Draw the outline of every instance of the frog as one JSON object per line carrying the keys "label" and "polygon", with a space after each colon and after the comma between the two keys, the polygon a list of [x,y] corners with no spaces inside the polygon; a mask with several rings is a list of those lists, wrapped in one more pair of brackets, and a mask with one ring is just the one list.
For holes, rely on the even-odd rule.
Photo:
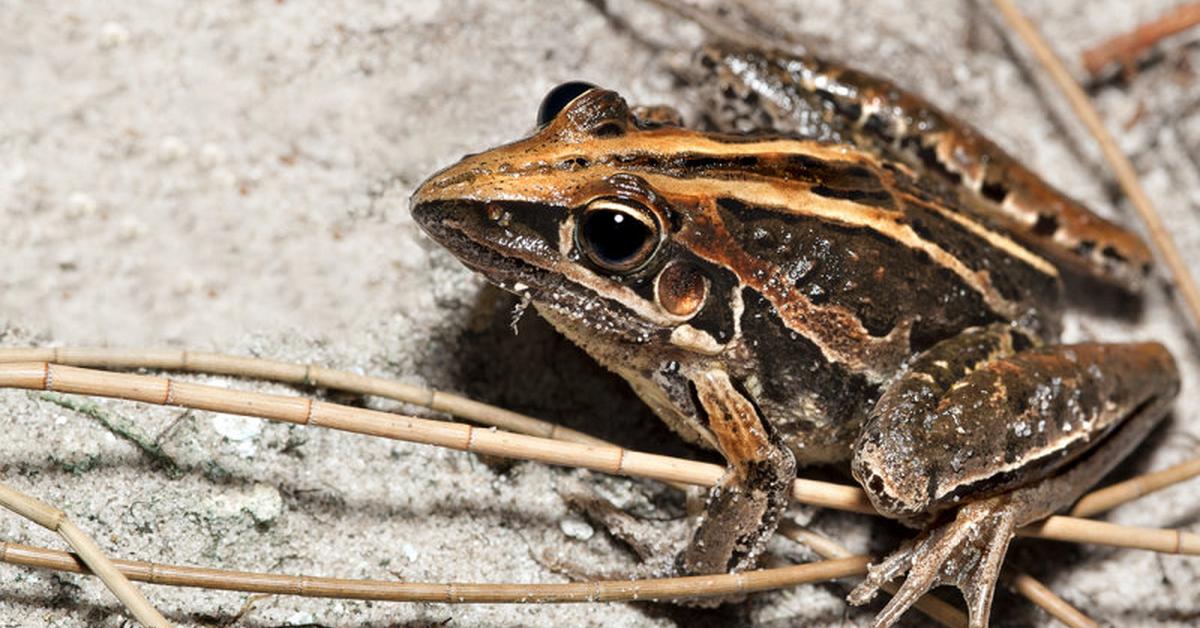
{"label": "frog", "polygon": [[1134,296],[1151,270],[1152,253],[1135,233],[1101,217],[1044,180],[972,126],[883,78],[808,54],[716,41],[699,49],[688,87],[702,107],[702,123],[688,127],[675,107],[631,105],[615,91],[579,81],[563,83],[543,97],[531,136],[466,157],[431,176],[411,195],[411,216],[426,234],[473,271],[521,299],[603,366],[624,378],[644,403],[686,441],[718,451],[727,465],[672,565],[682,575],[753,569],[789,503],[789,490],[799,468],[818,465],[846,466],[879,513],[916,530],[914,537],[873,566],[848,599],[864,605],[884,583],[906,575],[902,587],[876,616],[876,626],[890,626],[929,589],[948,584],[962,591],[973,626],[987,626],[994,588],[1009,544],[1018,529],[1067,507],[1126,456],[1166,416],[1181,384],[1171,352],[1157,342],[1060,342],[1066,280],[1076,278]]}

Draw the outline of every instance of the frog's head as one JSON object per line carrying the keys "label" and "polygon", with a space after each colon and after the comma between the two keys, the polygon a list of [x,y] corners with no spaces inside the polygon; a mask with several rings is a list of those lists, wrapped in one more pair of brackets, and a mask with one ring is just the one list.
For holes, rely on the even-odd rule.
{"label": "frog's head", "polygon": [[[719,225],[708,213],[718,192],[711,187],[689,185],[695,175],[727,161],[716,156],[725,142],[675,125],[658,109],[633,111],[618,94],[583,83],[568,83],[551,90],[540,107],[537,130],[528,138],[470,156],[432,176],[412,195],[412,214],[424,231],[467,265],[497,285],[530,299],[558,328],[594,354],[595,344],[643,345],[656,342],[682,350],[716,353],[736,335],[730,295],[738,285],[726,259],[705,255],[701,250],[713,249]],[[597,356],[611,365],[613,356]]]}
{"label": "frog's head", "polygon": [[[765,412],[821,414],[825,406],[795,397],[791,380],[810,377],[809,368],[825,359],[820,350],[794,328],[846,343],[846,361],[869,360],[871,365],[896,363],[906,355],[904,343],[887,344],[888,356],[857,351],[871,333],[839,303],[823,303],[829,281],[862,285],[878,280],[876,265],[826,269],[836,276],[810,272],[829,239],[813,236],[813,225],[828,217],[841,220],[848,215],[864,227],[883,220],[892,197],[872,157],[846,148],[777,137],[717,134],[686,129],[664,108],[630,108],[618,93],[574,82],[554,89],[542,103],[535,132],[525,139],[472,155],[432,176],[412,195],[412,215],[428,235],[491,282],[529,299],[546,319],[602,363],[628,379],[646,402],[677,428],[699,414],[687,387],[696,373],[720,367],[755,396]],[[805,295],[799,293],[806,278],[812,279]],[[782,364],[798,365],[793,371],[777,368]],[[771,383],[757,376],[772,371]]]}

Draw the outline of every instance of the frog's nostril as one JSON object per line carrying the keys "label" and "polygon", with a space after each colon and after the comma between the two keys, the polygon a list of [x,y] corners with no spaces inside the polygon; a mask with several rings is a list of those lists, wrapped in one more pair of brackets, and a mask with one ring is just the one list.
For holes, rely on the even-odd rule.
{"label": "frog's nostril", "polygon": [[432,223],[436,221],[434,217],[434,206],[430,203],[413,202],[410,206],[410,212],[414,220],[420,225],[424,226]]}

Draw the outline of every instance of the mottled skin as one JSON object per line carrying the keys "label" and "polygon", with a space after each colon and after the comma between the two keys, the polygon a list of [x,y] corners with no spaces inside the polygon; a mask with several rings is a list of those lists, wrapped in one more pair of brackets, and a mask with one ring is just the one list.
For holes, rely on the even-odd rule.
{"label": "mottled skin", "polygon": [[923,173],[926,180],[958,195],[958,206],[983,223],[1003,231],[1062,266],[1134,292],[1150,272],[1152,256],[1145,244],[1134,234],[1088,211],[1084,206],[1048,184],[980,132],[922,98],[880,78],[815,57],[773,53],[731,45],[713,45],[701,51],[694,81],[701,87],[713,126],[721,130],[783,133],[834,142],[849,142],[883,159],[903,163]]}
{"label": "mottled skin", "polygon": [[[752,567],[785,507],[796,464],[848,462],[880,512],[927,530],[876,570],[853,599],[864,602],[882,581],[909,571],[905,589],[879,618],[889,624],[924,590],[940,582],[956,584],[966,592],[975,624],[985,623],[998,567],[1015,528],[1066,506],[1116,462],[1162,417],[1179,384],[1173,360],[1159,344],[1057,346],[1061,304],[1059,272],[1046,258],[1066,259],[1119,286],[1125,282],[1109,256],[1080,255],[1076,242],[1120,233],[1098,244],[1134,252],[1139,241],[1066,199],[1036,211],[1055,213],[1056,232],[1018,244],[1002,226],[1013,224],[1012,203],[978,203],[979,185],[954,188],[919,161],[908,163],[860,137],[871,116],[839,121],[841,132],[809,141],[784,134],[788,115],[812,117],[802,107],[782,108],[778,102],[814,102],[814,86],[831,84],[799,76],[769,85],[771,133],[734,134],[688,130],[664,107],[632,110],[615,92],[570,85],[546,97],[538,131],[526,139],[472,156],[433,176],[413,196],[413,214],[425,231],[489,280],[530,298],[542,315],[600,362],[625,377],[648,404],[685,438],[719,449],[729,465],[677,566],[686,573],[715,572]],[[807,60],[758,51],[717,47],[701,55],[723,98],[746,98],[736,83],[744,67],[793,67]],[[929,118],[928,104],[889,88],[892,116]],[[979,135],[944,116],[918,142]],[[1004,189],[1065,199],[1050,187],[1018,177]],[[856,73],[859,87],[883,84]]]}

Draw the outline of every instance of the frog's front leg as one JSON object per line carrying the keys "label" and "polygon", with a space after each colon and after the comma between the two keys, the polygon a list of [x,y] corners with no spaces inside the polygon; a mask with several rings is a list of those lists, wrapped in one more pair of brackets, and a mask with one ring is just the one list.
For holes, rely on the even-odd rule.
{"label": "frog's front leg", "polygon": [[707,417],[708,424],[728,465],[726,473],[710,491],[707,504],[687,547],[678,558],[677,567],[682,573],[693,574],[721,573],[751,567],[774,530],[789,501],[788,497],[795,474],[795,461],[791,452],[769,432],[753,403],[736,387],[724,370],[715,369],[702,372],[691,378],[699,403]]}
{"label": "frog's front leg", "polygon": [[[889,626],[928,589],[945,583],[959,587],[968,602],[972,626],[986,626],[992,593],[1009,542],[1017,529],[1066,507],[1129,453],[1164,415],[1179,386],[1177,367],[1167,350],[1158,344],[1085,344],[1038,347],[1019,330],[1003,324],[964,331],[920,354],[880,397],[855,447],[852,470],[880,512],[913,525],[928,525],[924,532],[872,569],[868,579],[851,594],[852,603],[866,603],[882,583],[908,573],[902,589],[877,618],[878,626]],[[953,520],[940,516],[956,509]]]}

